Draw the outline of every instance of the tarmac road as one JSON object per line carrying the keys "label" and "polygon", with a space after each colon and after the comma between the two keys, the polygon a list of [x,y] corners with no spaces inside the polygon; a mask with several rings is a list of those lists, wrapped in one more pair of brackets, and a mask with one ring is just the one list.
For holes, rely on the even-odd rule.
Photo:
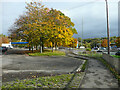
{"label": "tarmac road", "polygon": [[71,58],[73,57],[61,56],[39,56],[35,57],[22,55],[16,54],[15,53],[13,54],[3,55],[2,58],[2,69],[3,71],[2,76],[2,80],[3,82],[15,80],[17,78],[21,79],[30,78],[34,75],[41,76],[52,75],[65,73],[69,73],[73,72],[80,66],[83,61],[79,59]]}
{"label": "tarmac road", "polygon": [[2,61],[3,59],[2,69],[5,70],[63,70],[68,72],[71,71],[71,68],[75,68],[77,65],[81,64],[81,61],[80,60],[76,60],[76,59],[64,56],[60,57],[62,56],[56,56],[46,57],[48,56],[44,57],[34,57],[22,55],[15,55],[17,56],[11,55],[6,55],[8,56],[3,56]]}

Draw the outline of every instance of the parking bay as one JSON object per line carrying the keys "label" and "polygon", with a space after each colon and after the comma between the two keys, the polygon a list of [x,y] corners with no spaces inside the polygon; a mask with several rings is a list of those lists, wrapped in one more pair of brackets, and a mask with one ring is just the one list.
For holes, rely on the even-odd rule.
{"label": "parking bay", "polygon": [[2,80],[3,82],[12,81],[16,79],[20,79],[33,78],[33,76],[39,77],[40,76],[48,76],[62,74],[74,72],[78,67],[79,66],[81,65],[83,61],[82,60],[71,57],[63,56],[36,56],[36,57],[21,55],[6,55],[2,57],[2,71],[3,69],[2,76]]}

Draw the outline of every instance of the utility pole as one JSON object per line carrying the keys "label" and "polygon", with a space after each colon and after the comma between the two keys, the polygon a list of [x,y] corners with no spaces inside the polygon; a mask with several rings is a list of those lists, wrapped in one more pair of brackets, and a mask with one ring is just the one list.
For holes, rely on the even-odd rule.
{"label": "utility pole", "polygon": [[107,0],[105,0],[106,4],[106,8],[107,20],[107,32],[108,44],[108,54],[110,54],[110,40],[109,29],[109,25],[108,12],[108,4]]}

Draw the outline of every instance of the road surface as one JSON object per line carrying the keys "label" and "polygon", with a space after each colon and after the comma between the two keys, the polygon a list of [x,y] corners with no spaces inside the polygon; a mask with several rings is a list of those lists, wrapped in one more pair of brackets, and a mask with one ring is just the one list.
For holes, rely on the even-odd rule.
{"label": "road surface", "polygon": [[29,77],[30,79],[30,74],[32,73],[31,77],[34,73],[35,76],[35,74],[39,76],[43,76],[47,75],[56,74],[69,73],[73,72],[82,64],[83,60],[78,59],[70,57],[64,56],[27,56],[23,54],[15,54],[15,50],[13,49],[14,50],[10,50],[9,53],[7,51],[7,55],[3,55],[2,58],[2,66],[3,72],[2,76],[3,82],[15,80],[17,78],[24,79]]}

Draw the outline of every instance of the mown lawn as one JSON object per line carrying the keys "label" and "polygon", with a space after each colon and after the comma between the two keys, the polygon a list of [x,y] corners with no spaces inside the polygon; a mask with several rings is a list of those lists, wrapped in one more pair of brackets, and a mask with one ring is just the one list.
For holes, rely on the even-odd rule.
{"label": "mown lawn", "polygon": [[5,83],[2,85],[2,89],[9,88],[7,89],[12,88],[16,88],[14,89],[21,88],[64,88],[66,85],[71,79],[74,74],[61,74],[63,75],[52,76],[42,77],[31,79],[18,80],[10,82]]}
{"label": "mown lawn", "polygon": [[35,53],[37,52],[33,53],[28,53],[28,55],[33,56],[65,56],[65,52],[59,51],[52,51],[54,52],[50,51],[45,51],[42,53],[39,52]]}

